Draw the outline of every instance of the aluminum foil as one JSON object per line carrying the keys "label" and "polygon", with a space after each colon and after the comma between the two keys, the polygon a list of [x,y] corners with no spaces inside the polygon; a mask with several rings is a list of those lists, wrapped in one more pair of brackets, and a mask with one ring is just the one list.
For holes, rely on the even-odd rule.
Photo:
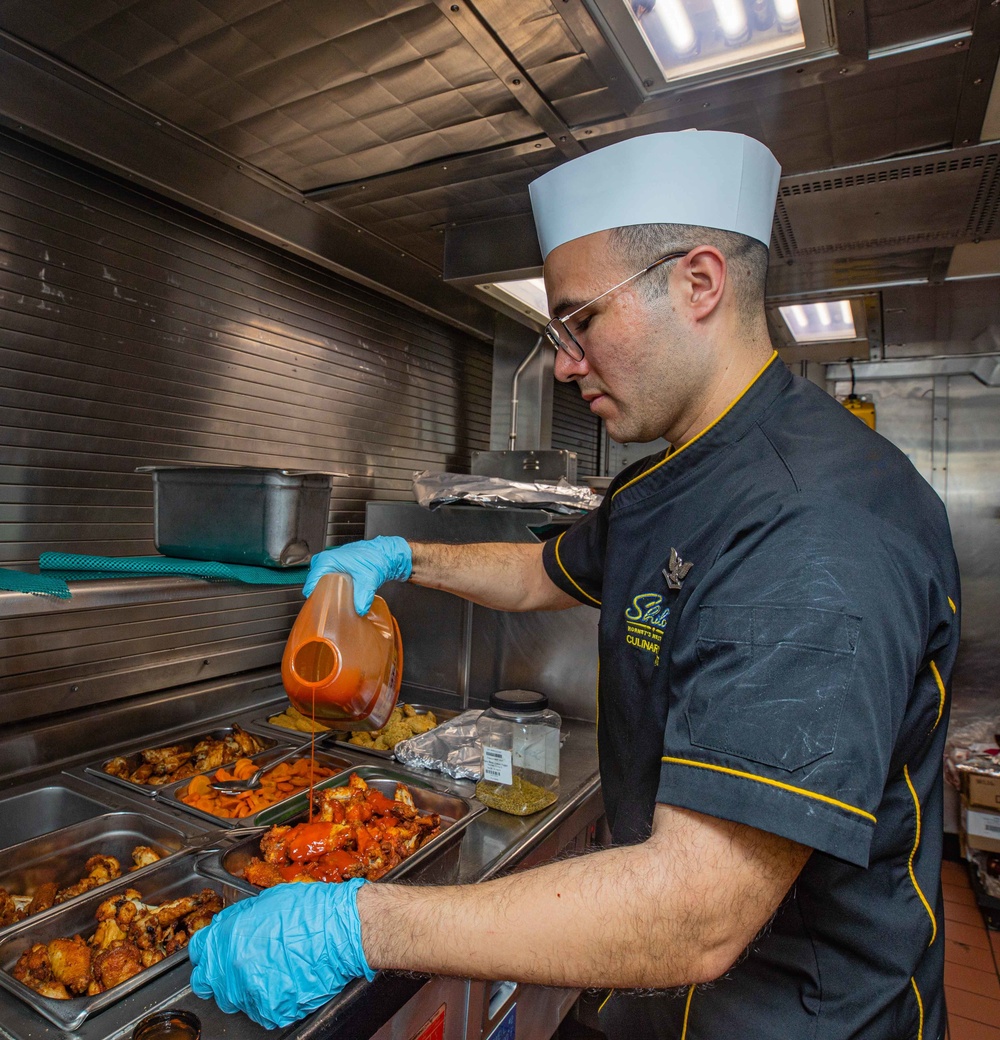
{"label": "aluminum foil", "polygon": [[476,722],[481,714],[481,710],[468,710],[428,731],[398,743],[394,751],[396,759],[406,765],[439,772],[456,779],[468,779],[478,781],[482,776],[482,753],[476,730]]}
{"label": "aluminum foil", "polygon": [[557,483],[540,483],[516,482],[501,478],[442,472],[419,471],[413,475],[413,490],[416,501],[422,506],[431,509],[441,505],[458,502],[496,508],[527,506],[567,514],[587,512],[597,507],[603,498],[589,488],[570,484],[564,477]]}

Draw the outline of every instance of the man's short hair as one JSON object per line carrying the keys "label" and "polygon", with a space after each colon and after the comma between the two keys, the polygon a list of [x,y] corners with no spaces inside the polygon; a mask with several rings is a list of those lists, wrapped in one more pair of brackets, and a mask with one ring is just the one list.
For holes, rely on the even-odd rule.
{"label": "man's short hair", "polygon": [[[734,232],[676,224],[646,224],[615,228],[610,231],[610,243],[628,269],[640,269],[666,253],[682,249],[690,249],[700,244],[708,244],[717,247],[726,259],[735,303],[740,316],[745,320],[758,319],[763,306],[769,253],[766,246],[756,239]],[[661,292],[666,284],[667,270],[664,266],[662,277],[656,278],[657,272],[651,272],[651,276],[641,280],[638,291],[651,295]]]}

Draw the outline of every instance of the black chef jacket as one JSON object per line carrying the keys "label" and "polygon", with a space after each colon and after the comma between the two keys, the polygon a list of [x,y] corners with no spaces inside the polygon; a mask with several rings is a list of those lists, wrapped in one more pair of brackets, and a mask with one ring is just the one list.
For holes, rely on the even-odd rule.
{"label": "black chef jacket", "polygon": [[709,986],[650,996],[614,994],[602,1012],[602,1026],[611,1037],[686,1040],[935,1040],[944,1036],[943,945],[940,887],[942,757],[948,713],[948,684],[958,640],[958,575],[944,506],[903,454],[812,383],[792,375],[775,356],[717,422],[678,451],[646,459],[616,477],[601,506],[544,548],[544,563],[551,580],[584,603],[600,607],[599,753],[604,800],[615,843],[635,843],[647,838],[656,802],[681,807],[785,836],[815,850],[771,924],[730,972]]}

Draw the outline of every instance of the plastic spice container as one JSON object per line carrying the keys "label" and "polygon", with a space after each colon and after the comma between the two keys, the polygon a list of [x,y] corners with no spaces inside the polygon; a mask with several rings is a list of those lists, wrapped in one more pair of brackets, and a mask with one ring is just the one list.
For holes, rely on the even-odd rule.
{"label": "plastic spice container", "polygon": [[558,798],[560,734],[560,716],[548,708],[548,699],[541,693],[523,690],[507,690],[491,694],[489,708],[481,714],[477,724],[477,733],[483,749],[483,779],[477,784],[476,796],[485,805],[515,815],[528,815],[550,806]]}

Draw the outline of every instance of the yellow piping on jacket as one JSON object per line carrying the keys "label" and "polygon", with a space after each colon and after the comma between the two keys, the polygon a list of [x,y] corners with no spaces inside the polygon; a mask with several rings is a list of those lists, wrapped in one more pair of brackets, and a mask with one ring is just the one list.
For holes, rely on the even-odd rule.
{"label": "yellow piping on jacket", "polygon": [[919,799],[909,775],[908,766],[904,766],[904,777],[914,804],[915,814],[915,837],[908,861],[908,871],[911,882],[931,921],[932,933],[928,946],[932,945],[937,935],[937,925],[934,913],[917,881],[913,867],[913,863],[919,846],[921,834],[921,812]]}
{"label": "yellow piping on jacket", "polygon": [[774,350],[767,362],[740,393],[716,419],[685,444],[672,451],[657,463],[641,473],[615,491],[613,498],[674,458],[693,444],[707,433],[727,415],[758,380],[778,355]]}
{"label": "yellow piping on jacket", "polygon": [[832,805],[863,817],[877,823],[876,817],[864,810],[828,796],[754,774],[718,765],[668,756],[662,756],[661,761],[668,763],[679,764],[711,770],[751,780],[779,788],[801,796],[812,798]]}

